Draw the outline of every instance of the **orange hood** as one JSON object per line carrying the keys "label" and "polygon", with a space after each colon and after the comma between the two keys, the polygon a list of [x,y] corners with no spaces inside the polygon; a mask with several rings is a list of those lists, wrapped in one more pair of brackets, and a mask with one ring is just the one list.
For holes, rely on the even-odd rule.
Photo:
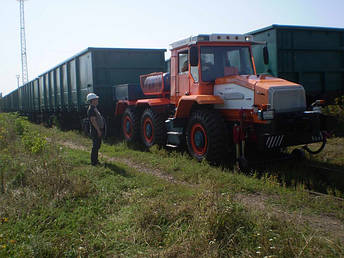
{"label": "orange hood", "polygon": [[268,75],[262,75],[258,76],[254,75],[236,75],[234,76],[228,76],[216,79],[215,85],[226,84],[230,83],[235,84],[251,89],[255,91],[254,95],[255,103],[253,104],[268,104],[268,92],[269,88],[274,87],[298,86],[301,85],[282,79],[278,78]]}

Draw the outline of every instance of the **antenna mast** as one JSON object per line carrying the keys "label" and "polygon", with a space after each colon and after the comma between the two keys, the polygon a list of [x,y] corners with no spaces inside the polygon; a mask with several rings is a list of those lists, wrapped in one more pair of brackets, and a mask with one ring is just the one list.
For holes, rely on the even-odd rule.
{"label": "antenna mast", "polygon": [[28,70],[27,63],[26,44],[25,28],[24,9],[24,1],[26,0],[16,0],[19,1],[20,7],[20,31],[21,49],[21,53],[22,73],[22,84],[24,85],[28,80]]}

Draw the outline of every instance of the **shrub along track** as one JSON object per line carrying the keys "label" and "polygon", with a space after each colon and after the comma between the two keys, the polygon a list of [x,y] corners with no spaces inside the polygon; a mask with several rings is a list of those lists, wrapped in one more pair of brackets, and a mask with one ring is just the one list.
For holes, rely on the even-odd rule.
{"label": "shrub along track", "polygon": [[[239,202],[248,209],[254,211],[259,211],[266,214],[266,216],[270,218],[274,216],[284,221],[297,225],[307,226],[313,229],[318,233],[324,233],[332,235],[340,240],[344,245],[344,223],[330,214],[304,214],[302,207],[297,211],[287,211],[282,205],[276,204],[271,204],[270,200],[277,200],[280,196],[273,196],[261,193],[252,194],[244,193],[238,193],[234,196],[234,200]],[[110,157],[99,152],[100,157],[109,162],[121,163],[133,168],[139,172],[141,172],[152,175],[174,184],[180,184],[192,187],[198,187],[199,185],[186,182],[177,179],[168,173],[168,172],[161,169],[153,168],[144,164],[137,162],[133,159],[120,157]],[[71,149],[89,152],[91,147],[87,147],[81,144],[70,141],[58,141],[57,144],[58,144]],[[317,195],[312,198],[334,198],[334,197],[323,195],[321,196]],[[337,198],[337,201],[342,202],[343,199]],[[343,203],[342,203],[344,208],[344,201]]]}

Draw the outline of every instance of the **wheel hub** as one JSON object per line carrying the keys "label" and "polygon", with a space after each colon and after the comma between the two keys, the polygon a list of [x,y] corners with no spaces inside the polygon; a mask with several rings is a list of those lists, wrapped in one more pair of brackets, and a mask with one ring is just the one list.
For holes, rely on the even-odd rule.
{"label": "wheel hub", "polygon": [[145,130],[147,138],[149,138],[149,140],[152,136],[152,127],[150,123],[149,122],[147,123],[146,124]]}
{"label": "wheel hub", "polygon": [[190,139],[191,141],[191,145],[193,149],[193,150],[196,154],[201,156],[206,154],[207,150],[207,137],[205,129],[202,124],[198,123],[196,123],[192,126],[191,131]]}
{"label": "wheel hub", "polygon": [[205,138],[202,132],[202,131],[197,130],[195,133],[194,138],[195,144],[198,149],[203,149],[205,145]]}
{"label": "wheel hub", "polygon": [[126,120],[126,131],[129,135],[131,131],[131,125],[129,120]]}

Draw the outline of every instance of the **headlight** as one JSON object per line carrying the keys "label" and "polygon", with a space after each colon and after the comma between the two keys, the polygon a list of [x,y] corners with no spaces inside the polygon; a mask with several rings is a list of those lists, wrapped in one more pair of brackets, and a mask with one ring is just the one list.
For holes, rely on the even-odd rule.
{"label": "headlight", "polygon": [[311,109],[315,112],[318,113],[322,113],[322,108],[319,106],[315,106]]}
{"label": "headlight", "polygon": [[266,120],[270,120],[274,119],[274,111],[272,110],[268,110],[270,111],[263,111],[263,119]]}

